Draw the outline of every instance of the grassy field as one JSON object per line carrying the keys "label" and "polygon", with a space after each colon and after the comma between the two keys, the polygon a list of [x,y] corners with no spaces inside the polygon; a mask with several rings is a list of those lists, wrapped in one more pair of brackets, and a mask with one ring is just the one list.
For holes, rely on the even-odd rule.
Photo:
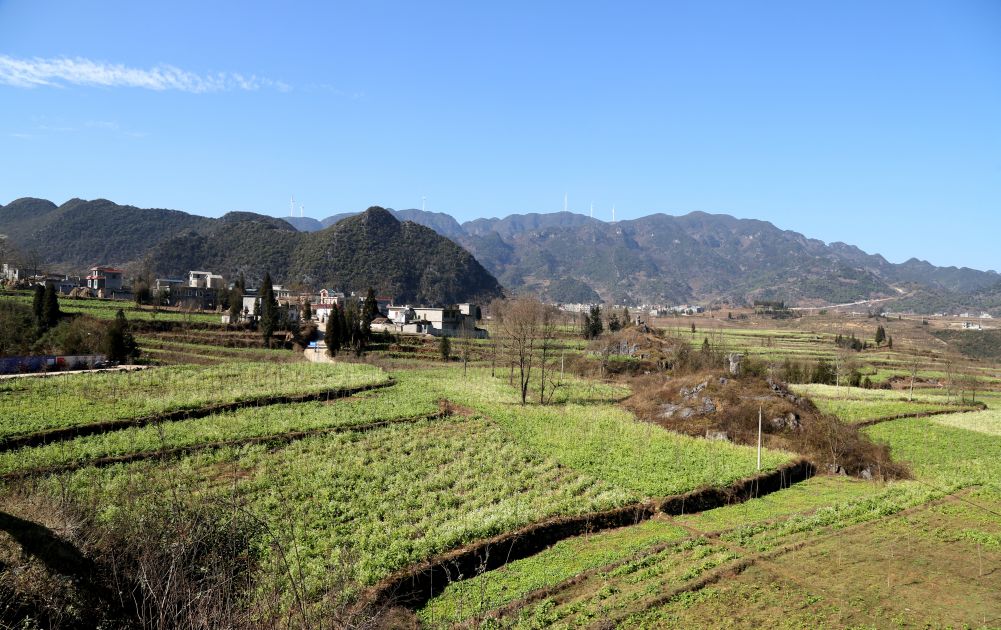
{"label": "grassy field", "polygon": [[790,388],[796,393],[810,398],[820,411],[835,415],[844,422],[855,423],[901,416],[977,409],[973,406],[961,404],[958,399],[947,400],[945,396],[925,390],[916,390],[910,401],[908,391],[870,389],[812,384],[810,385],[794,385]]}
{"label": "grassy field", "polygon": [[51,429],[69,427],[112,420],[123,420],[159,413],[278,394],[302,394],[383,382],[387,375],[373,366],[349,364],[315,364],[231,363],[212,367],[179,366],[129,372],[66,375],[41,379],[37,378],[8,379],[0,381],[0,417],[4,417],[0,439]]}

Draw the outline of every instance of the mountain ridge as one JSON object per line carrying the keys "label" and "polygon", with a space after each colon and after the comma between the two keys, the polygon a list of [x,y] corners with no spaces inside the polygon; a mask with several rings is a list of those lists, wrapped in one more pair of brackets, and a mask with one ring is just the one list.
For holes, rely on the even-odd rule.
{"label": "mountain ridge", "polygon": [[[460,223],[449,214],[412,209],[384,209],[380,215],[422,226],[457,245],[509,290],[535,292],[553,301],[663,304],[716,301],[747,303],[756,299],[781,300],[802,305],[821,305],[891,297],[899,304],[922,311],[968,308],[998,309],[1001,305],[1001,274],[956,266],[938,267],[916,257],[897,264],[838,240],[830,243],[777,227],[769,221],[696,211],[682,215],[654,214],[613,223],[570,212],[513,214],[500,218],[482,218]],[[256,258],[313,282],[324,277],[310,261],[297,259],[292,251],[301,245],[319,257],[312,236],[360,215],[349,211],[319,220],[307,217],[275,217],[246,212],[230,213],[216,220],[176,211],[118,206],[109,201],[71,199],[59,207],[46,200],[23,198],[0,207],[0,231],[31,247],[62,241],[62,264],[93,264],[95,257],[106,261],[135,260],[141,252],[152,251],[163,259],[209,267],[251,269]],[[128,243],[86,234],[78,215],[83,212],[91,223],[123,221]],[[244,242],[257,242],[256,251],[234,252]],[[157,227],[144,232],[135,227],[145,221]],[[229,224],[230,235],[221,234],[214,225]],[[71,226],[78,233],[72,238],[58,228]],[[367,246],[386,255],[378,242]],[[428,240],[428,233],[412,237]]]}
{"label": "mountain ridge", "polygon": [[401,222],[387,211],[376,206],[320,231],[302,233],[286,220],[239,210],[214,220],[178,211],[120,206],[104,199],[89,201],[74,199],[59,206],[45,200],[24,198],[0,207],[0,232],[9,236],[7,247],[20,247],[33,264],[79,272],[97,263],[130,266],[135,272],[147,263],[159,277],[183,277],[190,269],[209,269],[232,280],[241,275],[253,287],[269,272],[278,284],[361,292],[372,286],[378,293],[403,302],[437,304],[488,300],[503,295],[499,282],[465,249],[430,229],[412,222]]}

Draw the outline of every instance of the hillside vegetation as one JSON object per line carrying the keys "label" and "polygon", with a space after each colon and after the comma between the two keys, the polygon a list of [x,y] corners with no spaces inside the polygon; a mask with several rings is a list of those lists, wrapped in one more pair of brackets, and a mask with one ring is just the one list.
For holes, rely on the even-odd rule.
{"label": "hillside vegetation", "polygon": [[159,277],[182,277],[191,269],[208,269],[232,279],[242,274],[251,286],[258,285],[267,271],[281,284],[305,283],[316,288],[363,292],[369,287],[400,302],[443,303],[488,300],[501,296],[501,285],[467,251],[429,228],[399,220],[382,208],[374,207],[323,230],[301,233],[285,220],[247,212],[232,212],[216,220],[172,210],[144,209],[118,205],[106,200],[85,201],[74,199],[60,206],[38,199],[20,199],[0,208],[0,234],[6,234],[25,267],[79,272],[94,264],[126,265],[146,260]]}

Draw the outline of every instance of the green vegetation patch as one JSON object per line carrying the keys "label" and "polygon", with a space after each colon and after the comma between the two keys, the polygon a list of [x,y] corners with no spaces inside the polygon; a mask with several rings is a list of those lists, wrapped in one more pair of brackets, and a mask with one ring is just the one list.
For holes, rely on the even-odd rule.
{"label": "green vegetation patch", "polygon": [[679,540],[689,535],[685,530],[660,519],[651,519],[639,525],[613,530],[590,536],[583,536],[567,539],[538,554],[509,564],[499,569],[449,584],[444,591],[419,611],[419,618],[430,627],[447,627],[470,618],[476,617],[542,588],[551,587],[587,570],[614,563],[651,546]]}
{"label": "green vegetation patch", "polygon": [[437,392],[419,386],[410,380],[387,389],[364,392],[352,398],[338,400],[332,403],[317,402],[245,408],[202,418],[128,428],[4,453],[0,453],[0,474],[23,470],[66,465],[79,465],[101,458],[212,444],[225,441],[279,436],[292,432],[301,432],[334,428],[348,428],[383,421],[432,415],[439,410]]}
{"label": "green vegetation patch", "polygon": [[[867,427],[865,431],[873,440],[890,445],[894,458],[907,463],[919,479],[932,483],[941,490],[951,490],[976,485],[1001,487],[1001,437],[984,432],[949,426],[935,418],[897,420]],[[994,414],[992,410],[982,414]]]}
{"label": "green vegetation patch", "polygon": [[[719,441],[707,441],[670,432],[650,423],[640,422],[629,412],[613,404],[599,402],[602,396],[621,395],[622,389],[590,385],[582,381],[572,381],[563,394],[566,405],[517,405],[517,393],[505,380],[490,377],[487,370],[472,371],[469,379],[456,378],[462,371],[435,371],[423,378],[435,378],[448,400],[473,407],[500,423],[513,437],[535,451],[555,459],[565,465],[646,497],[668,496],[706,486],[722,487],[756,474],[756,449]],[[765,450],[762,457],[762,470],[773,470],[794,459],[791,453]],[[581,404],[582,397],[593,402]]]}
{"label": "green vegetation patch", "polygon": [[0,437],[10,437],[51,429],[76,426],[107,421],[132,419],[154,414],[275,395],[293,395],[382,383],[389,377],[375,366],[338,363],[311,364],[231,363],[212,367],[180,366],[137,371],[76,374],[44,378],[0,379]]}
{"label": "green vegetation patch", "polygon": [[971,413],[951,414],[936,416],[933,420],[935,424],[950,427],[965,429],[994,436],[1001,436],[1001,410],[994,408],[984,411]]}

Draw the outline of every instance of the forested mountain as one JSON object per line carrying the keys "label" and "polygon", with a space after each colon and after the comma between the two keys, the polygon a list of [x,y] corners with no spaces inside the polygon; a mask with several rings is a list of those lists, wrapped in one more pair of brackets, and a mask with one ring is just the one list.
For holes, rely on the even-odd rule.
{"label": "forested mountain", "polygon": [[[765,222],[697,212],[681,216],[657,214],[613,224],[569,212],[517,215],[459,223],[449,215],[413,209],[381,211],[359,225],[360,214],[344,213],[318,221],[308,218],[279,219],[251,213],[232,213],[221,219],[209,219],[169,210],[142,210],[105,201],[73,200],[59,207],[40,199],[20,199],[0,209],[0,232],[23,249],[44,253],[46,262],[77,267],[100,261],[119,264],[139,259],[149,251],[162,273],[180,273],[194,267],[205,267],[229,275],[243,271],[251,280],[268,269],[283,282],[303,281],[333,286],[379,279],[378,287],[424,297],[454,296],[459,282],[469,283],[469,292],[496,293],[496,287],[482,275],[487,272],[510,290],[537,292],[554,301],[570,302],[673,303],[715,300],[745,303],[755,299],[774,299],[803,304],[843,303],[893,296],[898,307],[928,312],[978,308],[997,312],[1001,306],[1001,274],[964,268],[937,267],[915,258],[898,265],[845,243],[825,243]],[[451,248],[415,223],[431,229],[464,248],[471,256]],[[413,223],[389,223],[388,215]],[[460,276],[450,277],[450,268],[461,269]]]}
{"label": "forested mountain", "polygon": [[209,228],[215,220],[174,210],[156,209],[140,209],[133,206],[123,206],[104,199],[88,201],[75,198],[59,206],[42,199],[22,198],[0,207],[0,233],[7,235],[9,240],[24,253],[38,256],[45,263],[67,271],[102,262],[121,263],[137,259],[166,237],[183,230],[198,232]]}
{"label": "forested mountain", "polygon": [[87,202],[75,199],[58,207],[44,200],[21,199],[0,208],[0,231],[23,256],[35,257],[48,268],[79,272],[94,264],[135,265],[146,259],[160,277],[182,277],[191,269],[208,269],[232,279],[242,273],[249,284],[256,285],[268,270],[276,282],[360,292],[372,287],[381,295],[390,296],[399,301],[417,303],[450,303],[488,300],[501,295],[501,285],[467,251],[429,228],[399,220],[382,208],[373,207],[330,228],[312,232],[299,232],[287,220],[246,212],[232,212],[216,220],[169,210],[146,210],[102,200]]}

